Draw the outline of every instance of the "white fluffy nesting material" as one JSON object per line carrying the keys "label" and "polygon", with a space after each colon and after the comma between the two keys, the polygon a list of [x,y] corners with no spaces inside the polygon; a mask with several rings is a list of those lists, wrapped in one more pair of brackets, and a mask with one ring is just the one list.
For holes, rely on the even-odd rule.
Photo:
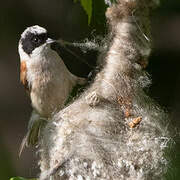
{"label": "white fluffy nesting material", "polygon": [[[43,132],[40,144],[40,161],[41,175],[39,179],[68,180],[145,180],[162,179],[163,174],[167,171],[168,160],[164,152],[168,147],[171,140],[168,129],[168,118],[165,112],[145,94],[143,89],[150,83],[149,77],[143,69],[151,50],[151,43],[142,41],[143,31],[150,39],[149,20],[149,11],[154,0],[119,0],[117,4],[110,7],[106,13],[110,28],[109,37],[109,48],[104,57],[104,67],[97,75],[93,83],[80,97],[67,107],[54,116],[51,122],[48,123]],[[132,12],[135,8],[136,12],[132,17]]]}

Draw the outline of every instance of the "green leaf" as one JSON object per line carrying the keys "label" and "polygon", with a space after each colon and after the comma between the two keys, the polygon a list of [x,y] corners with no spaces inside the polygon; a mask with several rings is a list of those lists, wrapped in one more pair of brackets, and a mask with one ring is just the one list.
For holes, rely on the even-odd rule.
{"label": "green leaf", "polygon": [[35,178],[29,179],[28,179],[21,177],[13,177],[9,180],[39,180]]}
{"label": "green leaf", "polygon": [[81,4],[84,9],[86,12],[88,16],[88,24],[90,24],[92,15],[92,0],[81,0]]}
{"label": "green leaf", "polygon": [[[92,0],[79,0],[83,8],[87,14],[88,16],[88,24],[90,24],[92,15]],[[78,0],[74,0],[75,4]]]}
{"label": "green leaf", "polygon": [[14,177],[9,180],[28,180],[21,177]]}

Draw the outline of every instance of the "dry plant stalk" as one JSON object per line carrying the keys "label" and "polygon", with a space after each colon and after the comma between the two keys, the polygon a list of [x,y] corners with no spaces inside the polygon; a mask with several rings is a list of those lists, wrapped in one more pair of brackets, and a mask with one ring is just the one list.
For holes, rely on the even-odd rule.
{"label": "dry plant stalk", "polygon": [[[62,179],[81,180],[108,180],[131,180],[136,179],[141,180],[162,178],[162,175],[166,172],[167,160],[164,155],[164,151],[167,147],[167,143],[170,139],[167,127],[167,115],[145,94],[143,90],[150,82],[147,74],[144,69],[151,51],[151,42],[149,14],[153,7],[158,4],[158,0],[118,0],[117,3],[108,8],[106,14],[109,27],[108,39],[109,45],[108,49],[102,56],[103,69],[97,75],[91,86],[78,98],[71,104],[54,116],[51,122],[49,122],[42,133],[39,152],[40,156],[39,162],[41,171],[40,180],[49,179],[58,180]],[[141,120],[131,129],[128,124],[139,116]]]}

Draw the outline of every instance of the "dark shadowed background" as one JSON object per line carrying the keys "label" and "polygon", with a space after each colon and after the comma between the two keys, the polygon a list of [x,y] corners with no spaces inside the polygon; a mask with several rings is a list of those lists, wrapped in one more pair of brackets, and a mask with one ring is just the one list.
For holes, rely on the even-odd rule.
{"label": "dark shadowed background", "polygon": [[[94,33],[100,34],[105,32],[105,26],[103,13],[104,11],[103,0],[95,1],[96,5],[94,7],[96,12],[93,16],[90,26],[87,25],[87,17],[84,11],[78,3],[74,4],[72,0],[56,0],[52,1],[44,0],[7,0],[1,2],[0,7],[0,94],[0,176],[0,180],[6,180],[13,176],[35,177],[38,172],[38,168],[36,162],[36,156],[32,149],[26,149],[21,156],[21,158],[18,158],[18,152],[21,141],[26,131],[27,125],[31,111],[30,101],[19,81],[19,58],[17,48],[20,35],[26,27],[37,24],[46,28],[56,38],[60,37],[65,40],[74,41],[81,40],[92,35],[91,30],[97,29]],[[153,52],[150,59],[150,63],[147,69],[152,77],[152,85],[148,93],[167,110],[172,118],[171,122],[176,128],[180,127],[180,0],[162,0],[161,7],[155,11],[152,17],[152,27],[154,42]],[[177,139],[176,151],[176,158],[173,162],[173,169],[180,170],[180,147]],[[176,179],[180,179],[180,176],[176,175]],[[178,131],[174,129],[174,135]]]}

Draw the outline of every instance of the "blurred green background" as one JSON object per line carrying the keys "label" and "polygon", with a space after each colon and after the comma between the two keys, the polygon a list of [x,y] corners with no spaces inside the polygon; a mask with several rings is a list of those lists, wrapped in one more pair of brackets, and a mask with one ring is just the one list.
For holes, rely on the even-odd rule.
{"label": "blurred green background", "polygon": [[[39,172],[36,162],[36,156],[32,149],[26,149],[21,156],[21,158],[18,158],[18,152],[21,141],[26,131],[27,123],[29,119],[31,111],[31,107],[29,99],[19,81],[19,59],[17,50],[18,42],[20,35],[26,27],[37,24],[46,27],[51,34],[56,37],[71,41],[77,40],[81,40],[92,35],[92,29],[94,34],[100,34],[105,32],[105,28],[104,15],[105,7],[102,0],[94,0],[94,12],[90,26],[87,25],[87,16],[79,3],[74,4],[72,0],[19,0],[13,1],[11,0],[1,1],[0,10],[0,94],[0,111],[1,115],[0,122],[0,180],[6,180],[13,176],[33,177]],[[180,0],[162,0],[161,7],[155,11],[152,17],[152,27],[154,42],[153,52],[149,63],[148,71],[152,77],[153,84],[150,88],[149,93],[159,104],[166,108],[172,118],[171,122],[174,126],[174,136],[177,132],[180,125]],[[178,138],[177,140],[173,158],[171,170],[173,175],[167,176],[169,180],[176,180],[180,179],[180,143]]]}

